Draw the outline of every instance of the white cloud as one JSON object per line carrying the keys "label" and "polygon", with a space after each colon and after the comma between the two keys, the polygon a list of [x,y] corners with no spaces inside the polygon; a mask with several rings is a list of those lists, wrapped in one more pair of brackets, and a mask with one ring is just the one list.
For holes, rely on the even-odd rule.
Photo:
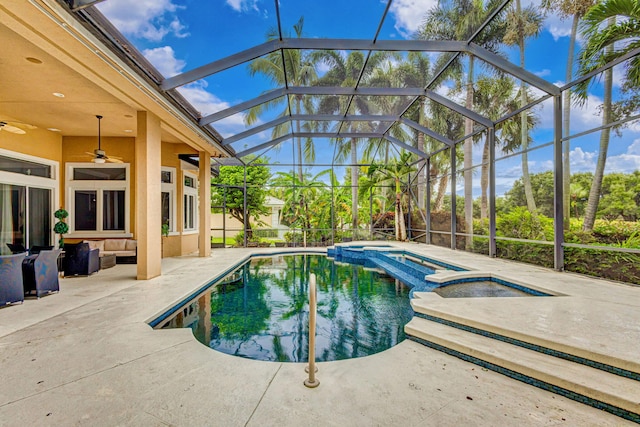
{"label": "white cloud", "polygon": [[[602,125],[602,116],[599,108],[604,101],[599,97],[594,95],[588,95],[586,102],[580,106],[572,105],[570,116],[571,130],[573,134],[588,130]],[[549,99],[541,104],[537,111],[540,122],[539,127],[543,129],[553,129],[553,100]],[[574,98],[572,98],[573,105]]]}
{"label": "white cloud", "polygon": [[185,31],[185,27],[176,16],[172,16],[181,6],[176,5],[170,0],[139,0],[132,2],[128,0],[110,0],[96,4],[100,11],[125,35],[137,37],[157,42],[163,39],[166,35],[171,33],[175,36],[182,38],[189,35]]}
{"label": "white cloud", "polygon": [[543,77],[547,76],[551,74],[551,70],[549,69],[544,69],[533,73],[539,77]]}
{"label": "white cloud", "polygon": [[581,147],[577,147],[570,151],[569,160],[570,158],[571,169],[572,173],[582,171],[595,171],[595,164],[597,160],[597,152],[584,152]]}
{"label": "white cloud", "polygon": [[185,61],[175,58],[175,52],[171,46],[165,46],[152,49],[146,49],[142,52],[146,59],[150,61],[161,73],[165,77],[170,77],[181,73],[186,64]]}
{"label": "white cloud", "polygon": [[438,1],[436,0],[396,0],[391,4],[390,12],[394,17],[396,22],[395,25],[396,30],[404,37],[410,37],[418,30],[423,20],[426,13],[437,5]]}
{"label": "white cloud", "polygon": [[[631,173],[640,169],[640,139],[635,139],[627,148],[625,153],[607,157],[606,168],[607,173],[612,172]],[[572,173],[584,171],[594,172],[598,156],[598,152],[585,152],[580,147],[576,147],[570,154],[571,167]]]}
{"label": "white cloud", "polygon": [[228,5],[237,12],[246,12],[251,10],[259,12],[258,4],[258,0],[225,0],[226,4]]}
{"label": "white cloud", "polygon": [[[230,108],[231,104],[219,98],[206,90],[207,86],[207,81],[200,80],[177,89],[191,104],[194,108],[200,112],[203,117],[226,109]],[[247,129],[245,122],[245,113],[237,113],[215,122],[211,124],[223,137],[227,137],[243,131]],[[260,121],[253,125],[260,125]]]}
{"label": "white cloud", "polygon": [[554,14],[549,14],[546,18],[544,22],[544,26],[551,34],[555,41],[562,37],[569,37],[571,33],[571,29],[572,23],[571,19],[561,19],[558,15]]}

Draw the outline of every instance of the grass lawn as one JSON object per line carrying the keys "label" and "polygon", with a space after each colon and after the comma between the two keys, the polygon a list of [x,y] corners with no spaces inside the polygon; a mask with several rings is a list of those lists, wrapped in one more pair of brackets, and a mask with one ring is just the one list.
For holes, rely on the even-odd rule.
{"label": "grass lawn", "polygon": [[[222,237],[211,237],[211,243],[216,243],[218,244],[223,243],[223,239]],[[235,239],[231,237],[228,237],[224,240],[226,240],[224,243],[227,245],[231,245],[235,244]]]}

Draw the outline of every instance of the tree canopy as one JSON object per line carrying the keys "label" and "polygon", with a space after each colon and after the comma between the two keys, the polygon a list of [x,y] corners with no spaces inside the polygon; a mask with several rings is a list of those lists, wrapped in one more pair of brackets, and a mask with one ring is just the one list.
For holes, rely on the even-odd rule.
{"label": "tree canopy", "polygon": [[246,167],[246,190],[247,198],[246,211],[244,208],[245,166],[220,166],[219,175],[211,178],[212,188],[212,206],[221,206],[225,204],[228,212],[232,217],[243,223],[247,217],[248,230],[251,230],[250,220],[259,221],[260,216],[269,214],[269,210],[265,205],[266,197],[268,192],[266,187],[271,175],[268,167],[263,165],[263,161],[259,159],[251,165]]}

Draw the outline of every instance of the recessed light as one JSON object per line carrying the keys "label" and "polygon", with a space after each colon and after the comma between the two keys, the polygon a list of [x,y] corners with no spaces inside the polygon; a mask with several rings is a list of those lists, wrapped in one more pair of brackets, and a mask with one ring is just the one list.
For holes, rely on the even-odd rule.
{"label": "recessed light", "polygon": [[61,130],[56,128],[47,128],[47,130],[54,132],[61,132]]}
{"label": "recessed light", "polygon": [[55,92],[53,93],[51,93],[55,96],[60,98],[64,98],[66,96],[63,93]]}
{"label": "recessed light", "polygon": [[36,58],[32,57],[26,57],[25,59],[30,62],[36,64],[42,64],[42,61]]}
{"label": "recessed light", "polygon": [[123,132],[130,133],[134,131],[130,129],[126,129],[127,130],[123,130],[125,131]]}

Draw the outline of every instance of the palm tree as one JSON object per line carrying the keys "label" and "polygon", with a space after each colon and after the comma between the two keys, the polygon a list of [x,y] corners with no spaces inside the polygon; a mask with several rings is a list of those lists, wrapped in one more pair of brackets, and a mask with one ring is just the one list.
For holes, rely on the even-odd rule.
{"label": "palm tree", "polygon": [[[587,11],[581,25],[581,32],[587,42],[579,58],[579,75],[584,75],[610,62],[632,50],[640,47],[640,6],[636,0],[606,0]],[[593,181],[588,199],[583,226],[583,230],[588,231],[593,229],[601,191],[608,150],[610,128],[606,128],[601,131],[599,154]],[[604,72],[604,93],[602,111],[602,125],[611,123],[612,112],[611,103],[613,73],[611,67]],[[640,88],[640,56],[635,56],[629,60],[626,66],[623,87],[634,90]],[[576,86],[575,91],[582,103],[587,97],[587,89],[592,78]],[[606,27],[601,26],[606,22]]]}
{"label": "palm tree", "polygon": [[411,153],[402,151],[399,158],[396,158],[385,164],[375,164],[369,167],[368,171],[368,175],[371,181],[380,184],[387,184],[392,183],[395,187],[395,223],[396,239],[400,241],[405,241],[407,237],[406,234],[406,228],[402,206],[402,183],[409,173],[414,172],[415,168],[410,165]]}
{"label": "palm tree", "polygon": [[[568,49],[565,81],[568,83],[572,80],[573,76],[574,59],[578,25],[580,20],[591,6],[594,4],[594,0],[543,0],[543,8],[553,13],[557,13],[562,19],[572,17],[572,24]],[[564,226],[565,230],[569,230],[570,220],[570,192],[570,140],[565,140],[563,147],[563,208]],[[571,91],[567,89],[563,94],[563,137],[568,137],[570,133]]]}
{"label": "palm tree", "polygon": [[[285,49],[283,53],[276,51],[256,59],[249,64],[250,75],[262,74],[276,86],[284,87],[287,82],[292,86],[310,86],[317,78],[315,63],[311,54],[299,49]],[[303,158],[308,162],[312,162],[316,159],[312,139],[306,139],[303,151],[301,138],[296,138],[296,144],[298,159],[298,180],[303,181]],[[256,122],[263,113],[273,108],[281,107],[281,99],[278,98],[251,108],[245,118],[246,123],[250,125]],[[309,98],[302,95],[296,95],[292,105],[293,113],[287,107],[279,116],[285,116],[291,113],[300,114],[304,111],[311,113],[313,110],[313,106]],[[289,123],[273,127],[272,138],[277,138],[288,132]],[[302,37],[304,20],[302,16],[294,26],[294,30],[297,38]],[[277,29],[270,29],[266,36],[267,40],[273,40],[279,37]],[[296,122],[296,131],[300,133],[300,123]]]}
{"label": "palm tree", "polygon": [[[460,115],[436,102],[432,101],[428,104],[429,114],[429,124],[430,128],[442,135],[453,141],[457,140],[463,136],[464,128],[464,119]],[[442,211],[444,204],[444,198],[447,188],[451,165],[450,150],[444,150],[430,157],[430,165],[431,169],[428,173],[432,176],[431,185],[435,186],[435,177],[441,176],[438,180],[438,188],[437,192],[431,192],[436,196],[432,205],[432,211]],[[433,140],[429,140],[430,145],[427,152],[433,152],[443,148],[441,144],[436,145]],[[462,159],[456,158],[456,168]]]}
{"label": "palm tree", "polygon": [[[323,62],[330,67],[329,71],[317,81],[317,85],[324,86],[333,86],[354,87],[361,76],[361,81],[366,81],[370,73],[383,63],[390,55],[386,52],[378,52],[372,53],[368,60],[365,75],[360,76],[365,62],[364,53],[357,51],[351,52],[346,56],[336,51],[324,50],[312,53],[313,60],[317,62]],[[358,229],[358,178],[359,174],[357,148],[359,140],[351,137],[347,145],[342,138],[335,141],[338,146],[336,161],[344,160],[349,154],[351,158],[352,213],[352,224],[354,231]],[[319,102],[318,112],[326,114],[371,114],[372,104],[367,97],[355,96],[347,112],[347,97],[329,96],[324,98]],[[369,123],[356,124],[352,122],[348,131],[371,131]]]}
{"label": "palm tree", "polygon": [[[518,109],[520,105],[518,92],[514,92],[515,85],[513,79],[504,76],[496,77],[481,77],[476,83],[478,89],[475,93],[474,103],[477,107],[479,113],[494,121]],[[496,134],[496,145],[501,145],[504,152],[515,151],[521,138],[521,121],[516,118],[511,118],[501,124],[500,132]],[[487,195],[489,164],[489,135],[487,131],[483,148],[481,172],[481,218],[488,218],[488,199]],[[527,114],[522,113],[527,119],[527,126],[531,127],[536,123],[533,114],[530,110]],[[527,138],[531,137],[527,134]]]}
{"label": "palm tree", "polygon": [[[508,45],[518,45],[520,54],[520,67],[525,68],[525,39],[539,34],[542,28],[543,18],[533,5],[522,9],[520,0],[515,0],[515,6],[509,9],[507,16],[507,30],[504,37],[504,42]],[[530,212],[536,213],[536,207],[529,172],[528,161],[529,132],[527,114],[523,113],[520,114],[521,126],[521,138],[522,160],[523,181],[527,205]],[[520,87],[521,107],[527,106],[527,92],[525,84],[523,80]]]}
{"label": "palm tree", "polygon": [[[498,2],[491,0],[485,5],[483,1],[475,0],[453,0],[440,2],[438,7],[431,10],[426,16],[423,26],[418,32],[418,38],[425,40],[467,40],[473,33],[484,21],[489,12],[495,8]],[[473,138],[468,138],[464,144],[464,165],[465,227],[466,233],[473,234],[473,224],[472,159]],[[497,16],[473,41],[484,48],[495,51],[504,33],[504,21]],[[466,74],[467,78],[464,84],[466,91],[465,108],[472,110],[473,104],[475,61],[474,57],[470,55]],[[465,118],[465,135],[471,134],[473,130],[473,123],[471,119]],[[462,75],[460,60],[455,62],[450,68],[454,74]],[[473,245],[472,237],[467,237],[467,246]]]}
{"label": "palm tree", "polygon": [[278,172],[275,177],[271,182],[271,187],[281,187],[285,189],[281,194],[285,205],[282,211],[282,216],[285,223],[302,228],[304,245],[306,248],[307,242],[307,233],[311,228],[313,218],[316,212],[309,207],[313,206],[319,197],[320,192],[326,189],[324,182],[320,181],[318,175],[314,177],[303,176],[303,180],[299,180],[297,174],[292,171],[290,173]]}
{"label": "palm tree", "polygon": [[[404,86],[413,87],[426,87],[430,81],[432,75],[431,66],[431,62],[428,56],[421,52],[409,52],[405,61],[400,64],[396,71]],[[416,110],[413,115],[417,123],[424,126],[428,125],[425,112],[426,108],[426,97],[419,97]],[[426,210],[425,183],[425,171],[418,176],[418,203],[419,209]],[[422,151],[426,152],[429,148],[425,142],[424,134],[421,132],[417,132],[416,147]],[[422,160],[418,165],[418,170],[422,170],[426,161]]]}

